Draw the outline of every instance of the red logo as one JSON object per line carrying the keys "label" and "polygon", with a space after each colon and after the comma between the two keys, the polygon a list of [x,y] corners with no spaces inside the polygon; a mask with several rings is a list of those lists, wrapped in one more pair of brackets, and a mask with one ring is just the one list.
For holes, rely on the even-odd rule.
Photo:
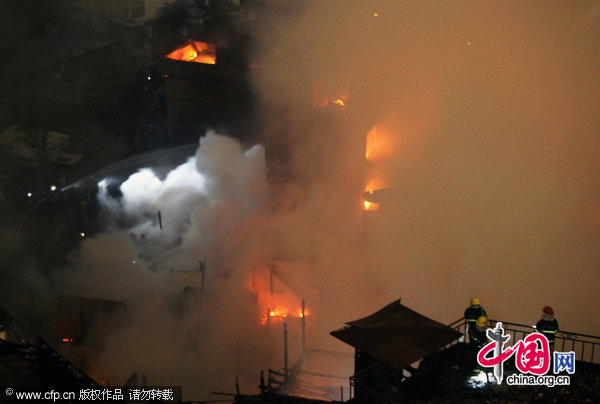
{"label": "red logo", "polygon": [[[544,375],[550,370],[550,351],[548,339],[543,335],[539,333],[533,333],[528,335],[525,339],[517,342],[514,346],[501,350],[500,354],[494,357],[488,358],[487,356],[490,351],[494,352],[497,342],[493,341],[488,344],[480,350],[477,357],[479,364],[485,367],[493,367],[501,364],[515,354],[515,362],[519,371],[523,373],[530,373],[536,375]],[[500,343],[503,349],[504,343]]]}

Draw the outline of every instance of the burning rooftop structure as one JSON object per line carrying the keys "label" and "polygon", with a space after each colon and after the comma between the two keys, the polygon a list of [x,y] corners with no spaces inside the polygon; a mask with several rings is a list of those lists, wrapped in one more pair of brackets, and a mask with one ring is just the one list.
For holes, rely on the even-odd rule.
{"label": "burning rooftop structure", "polygon": [[166,55],[166,58],[179,61],[216,65],[216,45],[213,43],[203,42],[190,39],[185,45],[177,49]]}

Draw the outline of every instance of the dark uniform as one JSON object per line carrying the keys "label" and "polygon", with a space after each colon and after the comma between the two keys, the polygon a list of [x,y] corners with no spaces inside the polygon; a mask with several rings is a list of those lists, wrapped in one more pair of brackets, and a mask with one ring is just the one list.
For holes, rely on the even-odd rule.
{"label": "dark uniform", "polygon": [[478,365],[477,356],[479,352],[483,347],[488,342],[486,332],[487,318],[484,316],[480,316],[477,321],[469,326],[468,332],[469,336],[472,366],[477,369]]}
{"label": "dark uniform", "polygon": [[489,341],[487,341],[486,328],[484,327],[480,327],[475,325],[469,329],[470,344],[478,351]]}
{"label": "dark uniform", "polygon": [[550,346],[550,352],[554,351],[555,336],[559,328],[557,320],[550,316],[546,315],[541,318],[536,325],[536,330],[547,338]]}
{"label": "dark uniform", "polygon": [[475,328],[475,325],[478,319],[483,316],[487,318],[487,314],[485,310],[480,303],[479,298],[474,297],[471,301],[471,305],[465,310],[464,315],[465,320],[467,324],[469,336],[471,339],[471,329]]}
{"label": "dark uniform", "polygon": [[483,316],[487,317],[487,314],[484,308],[480,305],[470,305],[465,311],[464,316],[469,326],[470,326],[474,325],[479,317]]}

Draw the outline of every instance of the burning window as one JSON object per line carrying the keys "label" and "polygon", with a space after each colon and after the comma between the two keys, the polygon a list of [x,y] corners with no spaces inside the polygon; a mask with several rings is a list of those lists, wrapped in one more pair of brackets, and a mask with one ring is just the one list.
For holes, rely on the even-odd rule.
{"label": "burning window", "polygon": [[167,58],[174,60],[198,63],[207,64],[216,64],[216,48],[215,44],[211,43],[189,40],[186,45],[166,55]]}

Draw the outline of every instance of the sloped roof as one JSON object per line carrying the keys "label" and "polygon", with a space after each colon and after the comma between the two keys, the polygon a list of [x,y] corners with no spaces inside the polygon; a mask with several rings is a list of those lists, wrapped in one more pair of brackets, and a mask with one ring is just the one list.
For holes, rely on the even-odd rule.
{"label": "sloped roof", "polygon": [[420,314],[403,305],[397,300],[378,311],[364,318],[349,322],[344,328],[331,332],[333,336],[350,345],[368,354],[397,368],[402,369],[457,339],[462,335],[455,330]]}

